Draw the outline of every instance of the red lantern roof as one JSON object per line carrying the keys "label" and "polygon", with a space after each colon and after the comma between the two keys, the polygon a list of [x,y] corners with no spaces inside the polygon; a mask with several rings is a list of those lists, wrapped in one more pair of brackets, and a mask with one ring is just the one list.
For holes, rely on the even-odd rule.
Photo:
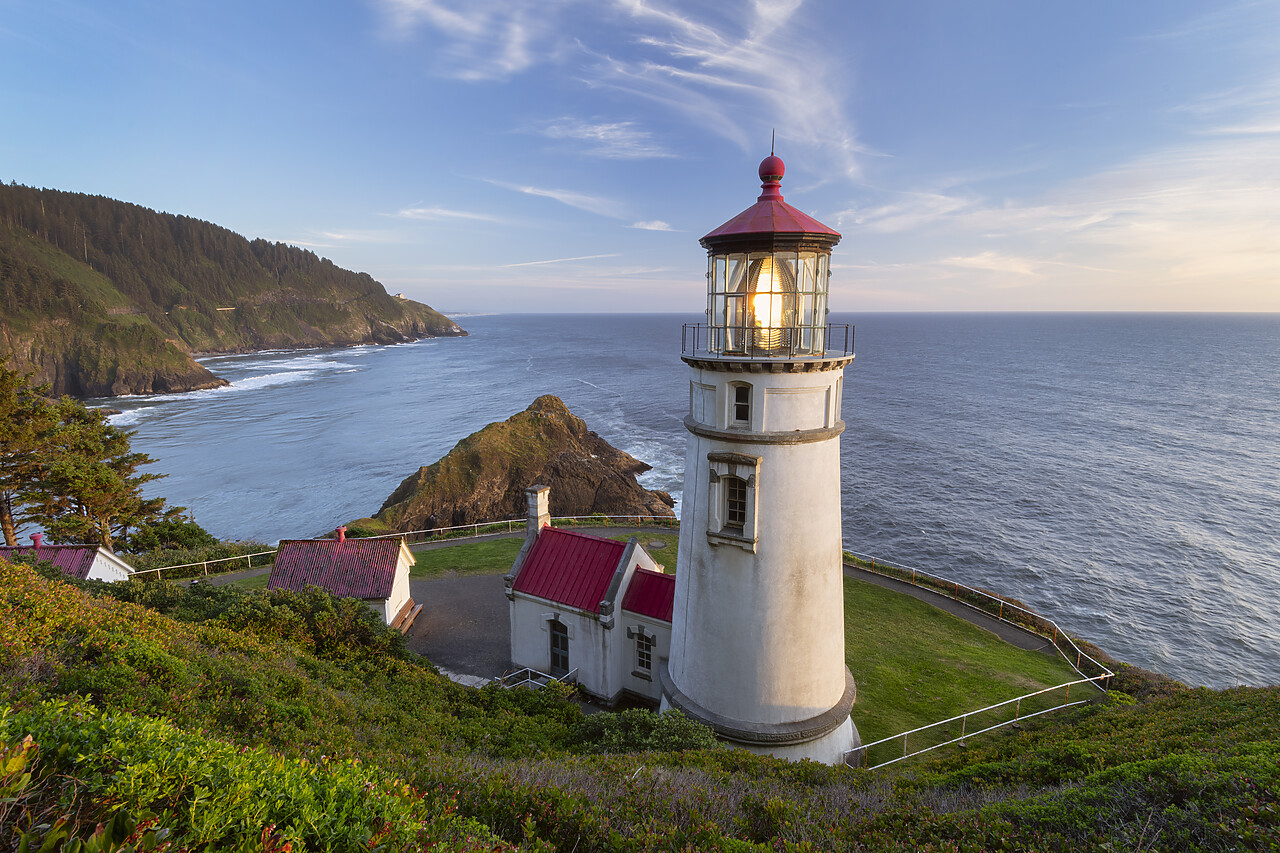
{"label": "red lantern roof", "polygon": [[759,173],[762,180],[762,193],[755,204],[703,237],[700,241],[704,247],[722,240],[741,236],[774,234],[807,235],[822,235],[828,238],[835,237],[832,245],[841,238],[840,234],[822,223],[786,203],[780,191],[780,182],[785,170],[783,160],[772,154],[760,164]]}

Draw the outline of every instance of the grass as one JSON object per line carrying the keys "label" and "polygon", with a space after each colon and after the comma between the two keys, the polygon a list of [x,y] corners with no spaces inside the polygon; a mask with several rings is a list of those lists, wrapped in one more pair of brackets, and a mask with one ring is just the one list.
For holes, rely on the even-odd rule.
{"label": "grass", "polygon": [[505,573],[511,566],[523,543],[523,538],[508,538],[461,544],[414,553],[416,561],[410,572],[410,577],[416,579],[432,578],[450,574],[490,574]]}
{"label": "grass", "polygon": [[[419,579],[439,577],[450,573],[464,575],[505,573],[509,570],[524,541],[521,537],[477,542],[466,542],[433,549],[415,552],[416,565],[410,571],[410,578]],[[616,540],[626,542],[635,535],[645,546],[654,541],[661,541],[665,547],[651,550],[651,556],[670,573],[675,570],[679,534],[647,530],[610,537]]]}
{"label": "grass", "polygon": [[[1042,653],[1019,649],[991,633],[917,599],[860,580],[845,579],[846,660],[859,688],[852,716],[865,743],[1079,678],[1064,660]],[[1022,714],[1062,701],[1061,693],[1052,693],[1038,705],[1023,703]],[[996,722],[974,720],[965,728],[970,731]],[[914,749],[926,745],[927,735],[909,744]],[[872,762],[892,756],[872,753]],[[946,737],[959,736],[958,724]],[[901,744],[886,746],[901,753]],[[1074,698],[1088,696],[1078,688]],[[931,742],[947,739],[936,735]]]}

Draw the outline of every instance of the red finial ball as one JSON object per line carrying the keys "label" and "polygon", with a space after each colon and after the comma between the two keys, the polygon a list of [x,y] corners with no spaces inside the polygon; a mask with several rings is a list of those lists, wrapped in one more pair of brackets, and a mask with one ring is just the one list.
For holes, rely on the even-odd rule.
{"label": "red finial ball", "polygon": [[783,176],[785,171],[785,167],[782,159],[772,154],[761,162],[759,169],[759,176],[762,181],[768,182],[772,181],[775,182],[780,181]]}

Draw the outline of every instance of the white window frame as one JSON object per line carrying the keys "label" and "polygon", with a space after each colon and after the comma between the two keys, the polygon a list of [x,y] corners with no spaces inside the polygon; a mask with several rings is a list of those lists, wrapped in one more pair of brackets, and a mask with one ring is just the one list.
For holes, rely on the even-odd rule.
{"label": "white window frame", "polygon": [[[654,663],[657,656],[657,635],[642,625],[627,628],[627,637],[635,641],[633,648],[633,665],[632,676],[652,682],[653,677]],[[648,665],[644,666],[642,662],[642,653],[648,656]]]}
{"label": "white window frame", "polygon": [[[745,382],[730,382],[727,386],[726,401],[727,405],[725,422],[728,427],[743,429],[747,429],[751,427],[754,405],[754,390],[752,384]],[[746,412],[746,418],[738,417],[738,406],[745,406]],[[737,398],[740,391],[746,391],[746,401],[740,404]]]}
{"label": "white window frame", "polygon": [[[757,487],[761,458],[743,454],[727,452],[710,452],[708,456],[709,465],[708,514],[707,538],[712,545],[726,544],[743,548],[754,553],[758,542],[757,529]],[[730,479],[741,480],[746,486],[744,523],[741,528],[728,525],[728,503],[727,484]]]}

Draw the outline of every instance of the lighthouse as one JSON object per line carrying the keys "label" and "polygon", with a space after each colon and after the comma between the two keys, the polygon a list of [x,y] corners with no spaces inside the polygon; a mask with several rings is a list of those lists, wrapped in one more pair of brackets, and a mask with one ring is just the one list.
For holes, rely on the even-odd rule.
{"label": "lighthouse", "polygon": [[789,759],[838,763],[861,742],[849,715],[857,691],[845,663],[839,457],[843,371],[853,361],[851,328],[827,324],[830,254],[842,235],[784,202],[780,186],[785,164],[772,154],[759,165],[762,192],[755,204],[700,239],[708,254],[706,323],[684,326],[681,358],[689,367],[686,462],[669,657],[660,669],[663,708],[675,707],[712,728],[723,740],[750,750]]}

